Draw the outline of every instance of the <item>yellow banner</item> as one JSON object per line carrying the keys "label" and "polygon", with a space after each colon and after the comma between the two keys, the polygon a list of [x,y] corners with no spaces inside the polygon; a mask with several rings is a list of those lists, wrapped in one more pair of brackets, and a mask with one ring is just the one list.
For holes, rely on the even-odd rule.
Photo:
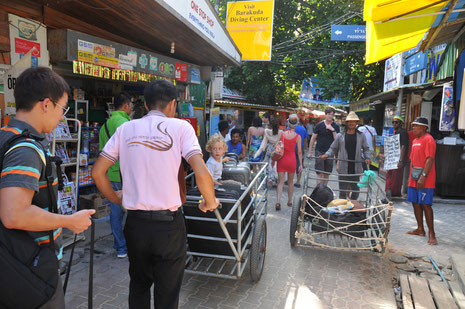
{"label": "yellow banner", "polygon": [[227,29],[231,37],[241,52],[243,61],[251,60],[260,61],[267,61],[271,60],[272,33],[273,25],[274,0],[258,0],[256,1],[227,2]]}

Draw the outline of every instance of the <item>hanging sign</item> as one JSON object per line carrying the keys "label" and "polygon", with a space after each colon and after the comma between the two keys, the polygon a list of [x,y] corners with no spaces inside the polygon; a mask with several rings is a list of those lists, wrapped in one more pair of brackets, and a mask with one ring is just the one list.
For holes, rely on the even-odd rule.
{"label": "hanging sign", "polygon": [[264,0],[262,1],[251,1],[227,2],[227,30],[242,54],[242,60],[268,61],[271,60],[271,55],[273,22],[274,0]]}
{"label": "hanging sign", "polygon": [[366,41],[366,25],[331,25],[331,41]]}

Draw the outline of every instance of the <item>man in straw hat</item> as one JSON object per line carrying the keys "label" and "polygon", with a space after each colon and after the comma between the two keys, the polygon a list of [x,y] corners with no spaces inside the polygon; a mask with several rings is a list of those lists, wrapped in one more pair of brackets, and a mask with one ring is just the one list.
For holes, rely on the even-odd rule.
{"label": "man in straw hat", "polygon": [[411,165],[408,187],[407,201],[412,203],[417,224],[417,228],[406,233],[412,235],[425,236],[425,231],[423,223],[423,213],[425,213],[426,222],[429,230],[428,237],[428,245],[436,245],[438,242],[435,236],[434,227],[434,219],[432,205],[436,178],[435,171],[435,164],[436,144],[434,139],[427,131],[429,126],[427,118],[418,117],[412,122],[413,128],[413,132],[416,137],[413,141],[410,157]]}
{"label": "man in straw hat", "polygon": [[385,186],[386,196],[390,201],[393,196],[402,196],[402,186],[404,166],[408,163],[408,157],[409,137],[407,131],[401,127],[404,125],[404,120],[400,115],[395,115],[392,122],[394,129],[394,133],[395,135],[399,134],[400,140],[400,159],[397,165],[397,169],[389,170],[386,176],[386,182]]}
{"label": "man in straw hat", "polygon": [[356,129],[359,118],[353,111],[348,114],[345,121],[346,123],[346,131],[342,133],[338,133],[334,141],[326,153],[319,157],[325,161],[328,157],[337,156],[340,161],[338,171],[339,175],[339,197],[345,199],[349,194],[352,191],[350,198],[354,200],[358,198],[360,189],[357,185],[360,179],[359,174],[363,173],[362,160],[362,153],[368,167],[371,163],[371,152],[364,134],[356,130]]}

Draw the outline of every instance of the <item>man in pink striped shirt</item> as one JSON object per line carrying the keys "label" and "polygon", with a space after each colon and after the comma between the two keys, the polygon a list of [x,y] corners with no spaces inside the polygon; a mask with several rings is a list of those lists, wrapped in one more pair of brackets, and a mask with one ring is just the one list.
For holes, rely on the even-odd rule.
{"label": "man in pink striped shirt", "polygon": [[[197,184],[204,198],[199,208],[205,212],[214,210],[219,203],[214,194],[213,180],[202,158],[201,150],[194,130],[188,122],[174,118],[176,107],[176,87],[166,80],[157,80],[145,88],[146,109],[151,111],[143,118],[126,123],[119,127],[105,146],[93,169],[92,175],[98,188],[111,202],[122,205],[129,211],[124,231],[128,249],[130,282],[129,293],[129,308],[150,308],[150,287],[155,283],[154,296],[156,308],[177,308],[180,289],[184,270],[186,254],[186,234],[184,220],[180,209],[182,205],[178,181],[178,173],[182,158],[186,159],[194,170]],[[107,169],[119,159],[123,185],[122,197],[114,191],[106,175]]]}

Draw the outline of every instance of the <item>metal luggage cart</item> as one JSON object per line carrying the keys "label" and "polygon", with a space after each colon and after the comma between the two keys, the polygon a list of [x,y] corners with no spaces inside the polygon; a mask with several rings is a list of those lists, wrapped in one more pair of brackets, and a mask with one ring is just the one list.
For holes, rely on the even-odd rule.
{"label": "metal luggage cart", "polygon": [[[252,165],[259,166],[259,171],[255,174],[247,187],[239,199],[219,199],[221,208],[221,203],[235,203],[227,214],[222,216],[218,210],[214,210],[215,217],[185,215],[185,219],[203,222],[217,222],[224,235],[217,237],[195,234],[187,230],[187,239],[197,239],[206,240],[212,243],[225,242],[231,250],[231,255],[223,254],[214,254],[206,252],[194,252],[188,247],[185,272],[188,273],[222,278],[241,279],[248,261],[250,261],[250,273],[252,281],[258,281],[262,274],[265,260],[267,229],[266,223],[267,205],[267,176],[266,171],[268,163],[260,162],[248,162]],[[184,207],[198,207],[202,197],[188,195]],[[237,225],[237,234],[233,235],[227,230],[230,225]],[[187,182],[190,178],[193,182],[191,186],[196,186],[193,172],[185,178]],[[242,206],[242,202],[248,194],[251,198],[249,204]],[[245,216],[251,211],[251,215]]]}
{"label": "metal luggage cart", "polygon": [[[304,180],[303,195],[294,197],[290,228],[290,243],[292,247],[318,247],[347,250],[368,251],[383,253],[387,243],[391,217],[393,209],[393,203],[387,201],[384,190],[376,180],[370,177],[368,182],[363,182],[366,186],[360,189],[358,209],[354,208],[334,215],[326,208],[311,198],[311,193],[316,186],[318,181],[327,179],[319,178],[314,167],[314,156],[307,168]],[[342,174],[334,173],[329,173],[329,178],[327,186],[333,190],[335,200],[341,191],[349,192],[352,190],[339,190],[338,183],[343,182],[356,186],[359,181],[342,181],[337,178]],[[363,176],[363,174],[349,176]],[[351,220],[346,219],[351,215]]]}

